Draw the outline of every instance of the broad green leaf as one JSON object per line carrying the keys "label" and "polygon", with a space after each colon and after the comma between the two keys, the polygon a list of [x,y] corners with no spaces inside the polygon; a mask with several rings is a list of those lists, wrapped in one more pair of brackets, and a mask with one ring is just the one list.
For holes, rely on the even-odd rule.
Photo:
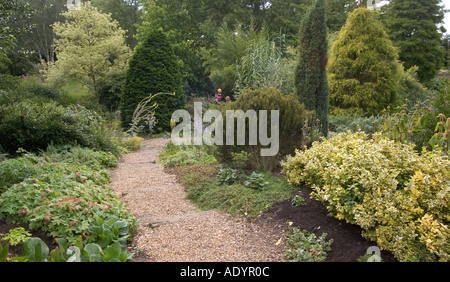
{"label": "broad green leaf", "polygon": [[94,244],[90,243],[92,244],[87,244],[84,248],[84,250],[89,256],[96,255],[100,254],[102,250],[100,246],[98,244]]}
{"label": "broad green leaf", "polygon": [[88,231],[94,234],[98,235],[102,233],[102,228],[99,226],[93,226],[89,228]]}
{"label": "broad green leaf", "polygon": [[49,251],[48,246],[39,238],[34,237],[25,241],[23,245],[23,255],[30,258],[30,261],[35,262],[41,262],[46,261],[47,255],[48,257]]}
{"label": "broad green leaf", "polygon": [[122,251],[122,247],[120,243],[117,242],[111,245],[106,249],[105,254],[108,259],[114,258],[118,258],[120,255]]}
{"label": "broad green leaf", "polygon": [[9,245],[7,244],[6,243],[4,247],[1,246],[1,243],[0,246],[0,262],[5,262],[9,251]]}

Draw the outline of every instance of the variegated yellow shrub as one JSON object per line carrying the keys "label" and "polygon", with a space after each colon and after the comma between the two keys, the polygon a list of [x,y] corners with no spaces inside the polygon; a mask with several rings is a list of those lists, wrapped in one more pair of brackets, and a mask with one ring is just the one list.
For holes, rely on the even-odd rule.
{"label": "variegated yellow shrub", "polygon": [[450,217],[449,205],[450,201],[450,161],[444,157],[425,151],[420,154],[413,150],[413,146],[403,144],[387,139],[380,134],[375,134],[371,139],[364,133],[342,133],[330,139],[314,143],[310,149],[302,151],[298,150],[295,156],[290,156],[282,164],[288,180],[292,185],[305,186],[312,186],[314,197],[323,202],[331,214],[350,223],[359,225],[363,230],[363,236],[376,241],[381,248],[391,251],[400,261],[450,261],[450,232],[448,228]]}

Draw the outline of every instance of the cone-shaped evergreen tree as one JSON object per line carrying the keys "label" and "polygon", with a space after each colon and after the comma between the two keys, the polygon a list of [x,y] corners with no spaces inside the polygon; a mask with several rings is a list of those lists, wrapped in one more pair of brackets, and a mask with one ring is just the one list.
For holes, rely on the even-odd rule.
{"label": "cone-shaped evergreen tree", "polygon": [[177,58],[165,34],[159,30],[153,30],[147,34],[147,39],[137,46],[134,54],[130,61],[130,65],[122,91],[120,105],[122,125],[127,128],[131,125],[133,113],[140,102],[151,94],[164,93],[177,93],[173,96],[169,95],[158,95],[151,103],[155,102],[159,105],[155,113],[157,123],[155,129],[158,132],[170,130],[170,119],[174,111],[183,107],[186,99],[182,89],[182,85],[180,69]]}
{"label": "cone-shaped evergreen tree", "polygon": [[346,23],[338,35],[330,51],[330,59],[328,67],[330,94],[330,105],[332,113],[338,114],[343,110],[367,115],[378,114],[389,105],[393,106],[399,99],[400,88],[401,66],[397,61],[398,57],[398,51],[393,45],[379,18],[379,12],[370,10],[366,8],[358,8],[349,15]]}
{"label": "cone-shaped evergreen tree", "polygon": [[310,8],[302,21],[299,36],[300,40],[299,44],[300,56],[295,75],[295,79],[296,95],[300,102],[305,104],[305,107],[309,110],[315,110],[317,118],[320,120],[321,124],[320,130],[324,136],[328,136],[328,116],[329,94],[326,69],[328,60],[327,51],[327,31],[325,13],[325,0],[318,0]]}
{"label": "cone-shaped evergreen tree", "polygon": [[430,80],[434,78],[444,63],[445,50],[442,44],[442,34],[445,30],[439,30],[438,25],[443,22],[444,16],[443,8],[440,6],[441,0],[393,0],[389,5],[387,11],[382,17],[385,25],[392,41],[400,49],[399,58],[403,63],[406,70],[416,65],[419,67],[418,76],[421,82],[429,85]]}

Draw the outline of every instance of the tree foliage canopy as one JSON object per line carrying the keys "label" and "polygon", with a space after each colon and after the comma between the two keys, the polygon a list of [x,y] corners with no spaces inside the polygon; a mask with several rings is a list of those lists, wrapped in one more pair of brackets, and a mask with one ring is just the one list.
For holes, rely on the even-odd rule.
{"label": "tree foliage canopy", "polygon": [[124,36],[125,32],[119,27],[117,22],[112,20],[109,14],[104,14],[100,12],[89,3],[81,3],[81,10],[73,10],[63,13],[66,22],[56,23],[53,26],[57,38],[55,42],[57,56],[58,60],[54,63],[49,63],[48,76],[48,81],[54,83],[62,82],[68,79],[81,79],[97,96],[101,85],[105,80],[126,70],[131,53],[130,47],[126,46]]}
{"label": "tree foliage canopy", "polygon": [[394,44],[400,49],[399,58],[407,69],[416,65],[419,67],[418,76],[422,83],[427,83],[436,76],[438,72],[443,65],[444,61],[445,50],[442,46],[442,34],[446,29],[438,29],[438,25],[443,23],[444,15],[443,8],[440,6],[441,0],[393,0],[389,5],[387,10],[383,17],[386,27]]}

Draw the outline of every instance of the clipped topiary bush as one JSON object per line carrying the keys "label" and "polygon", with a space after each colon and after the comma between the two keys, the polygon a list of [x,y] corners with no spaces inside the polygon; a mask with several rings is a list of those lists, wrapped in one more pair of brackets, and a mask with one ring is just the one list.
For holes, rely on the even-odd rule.
{"label": "clipped topiary bush", "polygon": [[292,185],[311,185],[313,189],[313,196],[324,203],[331,214],[350,223],[359,225],[363,230],[363,236],[376,242],[382,248],[390,251],[401,261],[450,261],[450,233],[449,229],[450,215],[450,196],[448,185],[450,181],[450,161],[444,157],[425,151],[420,154],[415,151],[413,145],[408,145],[390,140],[377,133],[369,140],[367,133],[341,133],[331,139],[314,143],[312,147],[305,151],[297,151],[296,155],[288,158],[282,164],[288,180]]}
{"label": "clipped topiary bush", "polygon": [[133,113],[140,102],[151,94],[166,93],[174,93],[177,95],[160,95],[151,101],[158,104],[155,114],[157,124],[154,129],[158,132],[170,131],[170,119],[174,111],[183,108],[185,103],[186,98],[182,90],[182,85],[179,62],[167,38],[163,32],[159,30],[154,30],[147,35],[147,39],[138,46],[130,62],[130,66],[126,76],[125,83],[122,90],[120,105],[121,117],[122,124],[125,128],[129,128],[132,122]]}

